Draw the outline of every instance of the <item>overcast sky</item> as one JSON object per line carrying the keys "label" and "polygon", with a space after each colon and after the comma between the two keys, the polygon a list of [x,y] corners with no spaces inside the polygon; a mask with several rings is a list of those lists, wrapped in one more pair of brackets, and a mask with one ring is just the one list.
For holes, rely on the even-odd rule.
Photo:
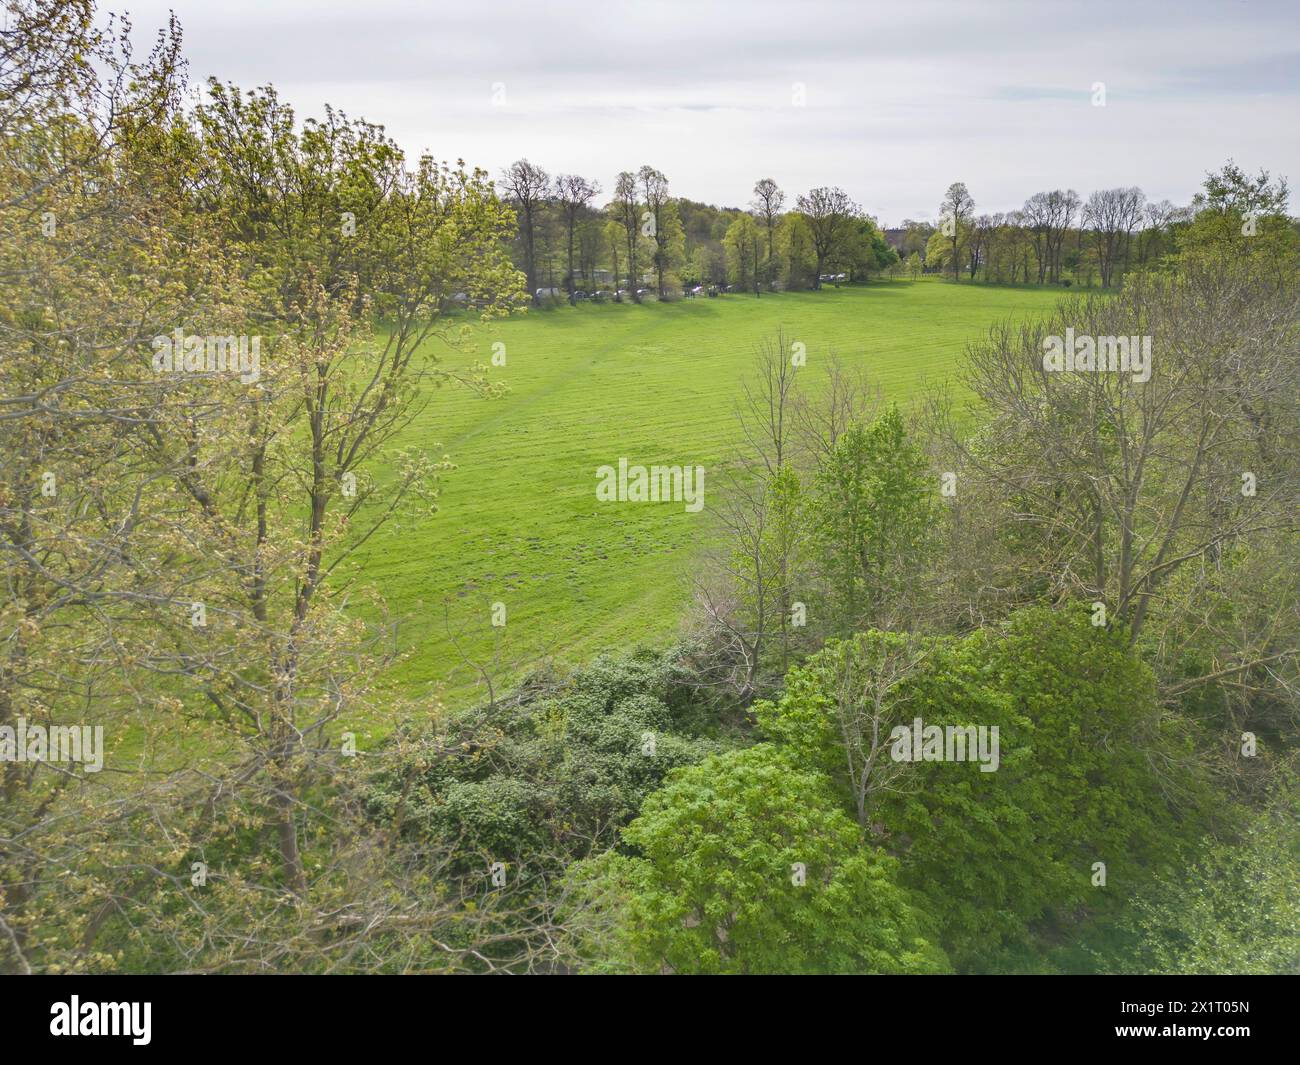
{"label": "overcast sky", "polygon": [[[1040,188],[1140,185],[1151,198],[1187,203],[1205,172],[1231,157],[1252,172],[1261,166],[1300,182],[1300,7],[1295,0],[1149,0],[1066,2],[1041,0],[911,0],[694,2],[400,2],[396,0],[101,0],[107,9],[129,10],[140,35],[152,32],[173,8],[182,22],[192,82],[214,75],[247,87],[272,82],[302,115],[317,114],[325,102],[383,125],[404,148],[498,170],[516,158],[596,179],[608,193],[616,173],[648,162],[667,173],[674,194],[723,205],[744,205],[757,178],[771,175],[791,196],[818,184],[839,184],[883,223],[936,217],[942,192],[952,180],[965,180],[981,212],[1013,209]],[[1093,85],[1105,85],[1105,106],[1093,106]]]}

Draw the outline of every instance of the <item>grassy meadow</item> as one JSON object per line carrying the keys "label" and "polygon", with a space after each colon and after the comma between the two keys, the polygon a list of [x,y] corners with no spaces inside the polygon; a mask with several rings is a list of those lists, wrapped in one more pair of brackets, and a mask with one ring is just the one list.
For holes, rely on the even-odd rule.
{"label": "grassy meadow", "polygon": [[[543,656],[576,663],[602,650],[669,641],[680,626],[692,558],[709,526],[709,506],[723,482],[716,474],[739,439],[733,407],[758,345],[778,332],[807,346],[806,388],[822,381],[820,361],[834,352],[846,366],[865,368],[885,399],[907,404],[926,386],[952,377],[965,345],[998,319],[1043,313],[1059,298],[1056,291],[922,280],[763,296],[738,295],[665,303],[559,306],[477,326],[464,350],[439,349],[447,369],[488,362],[495,342],[505,343],[506,365],[490,372],[510,389],[503,398],[483,399],[458,386],[442,388],[396,446],[421,448],[458,466],[443,477],[438,513],[388,525],[354,556],[354,572],[381,592],[393,617],[401,619],[397,640],[411,653],[393,677],[411,696],[439,691],[452,707],[484,694],[456,646],[476,661],[497,661],[506,678]],[[634,464],[701,465],[706,468],[704,511],[688,514],[681,503],[603,504],[595,498],[596,468],[622,458]],[[491,627],[491,603],[506,605],[505,628]],[[388,722],[366,723],[382,734]]]}

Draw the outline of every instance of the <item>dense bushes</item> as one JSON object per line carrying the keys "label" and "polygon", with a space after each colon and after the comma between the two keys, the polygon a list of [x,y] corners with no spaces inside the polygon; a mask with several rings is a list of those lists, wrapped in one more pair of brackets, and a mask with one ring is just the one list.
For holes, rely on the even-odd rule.
{"label": "dense bushes", "polygon": [[672,656],[646,652],[619,659],[601,659],[567,679],[525,685],[525,696],[511,704],[477,710],[439,733],[405,729],[390,742],[396,762],[376,775],[370,788],[375,818],[396,823],[419,838],[440,840],[460,854],[462,870],[481,869],[483,858],[531,867],[548,867],[614,842],[616,829],[634,817],[646,796],[660,786],[669,770],[695,762],[719,748],[716,742],[682,731],[689,704]]}

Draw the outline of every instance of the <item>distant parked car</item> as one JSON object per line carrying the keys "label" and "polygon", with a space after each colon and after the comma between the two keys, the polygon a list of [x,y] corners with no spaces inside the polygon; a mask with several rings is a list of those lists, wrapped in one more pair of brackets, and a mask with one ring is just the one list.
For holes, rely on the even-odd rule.
{"label": "distant parked car", "polygon": [[705,295],[706,291],[705,286],[695,286],[689,290],[689,295],[696,297]]}
{"label": "distant parked car", "polygon": [[574,300],[586,300],[590,298],[587,292],[580,290],[575,290],[573,297]]}
{"label": "distant parked car", "polygon": [[538,288],[535,294],[538,299],[548,299],[546,298],[556,299],[564,297],[565,293],[559,288],[549,287],[551,288]]}

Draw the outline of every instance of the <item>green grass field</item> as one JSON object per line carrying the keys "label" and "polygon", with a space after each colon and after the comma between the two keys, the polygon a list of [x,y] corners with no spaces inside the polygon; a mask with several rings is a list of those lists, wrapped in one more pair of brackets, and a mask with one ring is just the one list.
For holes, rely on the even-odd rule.
{"label": "green grass field", "polygon": [[[411,695],[439,690],[453,707],[480,693],[448,637],[444,603],[451,603],[451,625],[475,657],[528,662],[549,651],[560,661],[579,662],[600,651],[668,641],[680,626],[692,558],[708,524],[709,495],[722,487],[716,472],[738,439],[733,405],[760,343],[780,330],[807,347],[808,363],[802,378],[810,387],[821,379],[820,361],[833,352],[848,366],[865,366],[886,399],[908,404],[926,386],[951,377],[966,345],[997,319],[1043,313],[1059,298],[1055,291],[919,281],[766,296],[760,300],[739,295],[672,303],[560,306],[477,327],[468,349],[444,353],[448,368],[488,361],[495,341],[506,344],[507,366],[491,371],[511,389],[506,397],[487,401],[459,388],[443,388],[397,444],[449,455],[459,468],[445,475],[439,513],[383,530],[356,555],[356,573],[383,593],[393,615],[403,620],[398,639],[414,652],[394,676]],[[680,503],[601,503],[595,498],[596,468],[622,458],[641,464],[701,465],[706,467],[704,512],[687,514]],[[490,603],[506,604],[507,625],[495,631],[490,624]]]}

